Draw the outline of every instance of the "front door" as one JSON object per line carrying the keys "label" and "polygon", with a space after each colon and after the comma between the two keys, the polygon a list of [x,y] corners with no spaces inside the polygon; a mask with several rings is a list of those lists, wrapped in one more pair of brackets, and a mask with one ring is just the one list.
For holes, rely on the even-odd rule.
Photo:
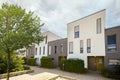
{"label": "front door", "polygon": [[96,62],[95,57],[90,56],[89,58],[88,56],[88,69],[91,70],[96,70]]}
{"label": "front door", "polygon": [[104,68],[104,57],[100,56],[98,57],[96,57],[96,67],[98,71],[102,71]]}
{"label": "front door", "polygon": [[93,57],[95,56],[89,56],[88,59],[88,69],[91,70],[96,70],[100,71],[104,69],[104,57],[103,56],[99,56]]}

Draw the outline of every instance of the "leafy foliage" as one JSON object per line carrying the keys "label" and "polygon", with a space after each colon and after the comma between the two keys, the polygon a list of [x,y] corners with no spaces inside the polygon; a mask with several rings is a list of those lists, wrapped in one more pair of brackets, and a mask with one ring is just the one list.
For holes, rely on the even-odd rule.
{"label": "leafy foliage", "polygon": [[23,48],[24,47],[28,47],[30,44],[35,43],[39,43],[39,41],[43,40],[43,36],[41,36],[40,30],[41,26],[42,26],[44,25],[40,23],[40,21],[39,17],[35,16],[34,18],[33,16],[33,12],[28,12],[26,13],[25,9],[23,9],[20,7],[16,5],[10,5],[6,3],[4,4],[3,4],[1,9],[0,10],[0,49],[3,49],[3,51],[7,52],[9,48],[10,50],[11,51]]}
{"label": "leafy foliage", "polygon": [[34,58],[28,58],[28,65],[33,66],[37,65],[36,64],[36,59]]}
{"label": "leafy foliage", "polygon": [[41,60],[41,67],[48,68],[53,68],[54,67],[53,63],[52,58],[48,57],[42,57]]}
{"label": "leafy foliage", "polygon": [[[41,27],[45,24],[41,24],[40,19],[39,17],[35,16],[33,16],[33,12],[26,12],[25,9],[23,9],[20,7],[16,5],[10,4],[12,5],[10,5],[6,3],[2,4],[0,11],[0,50],[7,54],[8,58],[7,56],[7,80],[9,80],[9,74],[10,70],[9,72],[10,67],[14,67],[10,65],[10,59],[12,52],[19,49],[28,47],[35,43],[39,44],[39,42],[43,40],[43,38],[45,37],[41,36]],[[15,69],[12,71],[17,70],[19,69]]]}
{"label": "leafy foliage", "polygon": [[24,70],[30,70],[30,67],[25,65],[24,68]]}
{"label": "leafy foliage", "polygon": [[120,80],[118,79],[120,79],[120,65],[116,65],[113,69],[114,70],[108,70],[106,69],[102,71],[102,75],[105,77],[116,79]]}
{"label": "leafy foliage", "polygon": [[84,67],[84,61],[79,59],[70,59],[62,61],[60,65],[60,69],[65,71],[79,73],[85,73],[86,71],[86,69]]}
{"label": "leafy foliage", "polygon": [[[23,65],[24,61],[22,58],[16,56],[16,53],[12,53],[11,57],[11,61],[10,66],[11,64],[10,68],[10,72],[17,71],[25,70],[24,69]],[[4,55],[0,56],[0,75],[2,73],[6,73],[7,69],[6,71],[7,65],[7,58],[6,60],[7,56],[5,53]],[[2,52],[1,54],[3,54]]]}

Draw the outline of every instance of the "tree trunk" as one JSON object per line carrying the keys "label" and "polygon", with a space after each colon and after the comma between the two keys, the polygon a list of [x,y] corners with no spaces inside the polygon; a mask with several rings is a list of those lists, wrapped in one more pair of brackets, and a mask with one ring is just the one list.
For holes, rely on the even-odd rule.
{"label": "tree trunk", "polygon": [[7,80],[9,80],[10,67],[10,51],[8,51],[8,55],[7,64]]}

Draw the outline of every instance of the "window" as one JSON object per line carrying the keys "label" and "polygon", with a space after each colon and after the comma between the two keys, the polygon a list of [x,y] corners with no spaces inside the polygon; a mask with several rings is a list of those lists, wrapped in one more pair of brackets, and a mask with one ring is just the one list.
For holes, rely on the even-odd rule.
{"label": "window", "polygon": [[109,65],[120,65],[120,59],[109,59]]}
{"label": "window", "polygon": [[75,38],[79,38],[79,26],[75,26],[74,29],[74,36]]}
{"label": "window", "polygon": [[115,52],[116,50],[116,35],[110,35],[112,36],[108,36],[107,39],[107,47],[109,52]]}
{"label": "window", "polygon": [[41,46],[39,49],[39,54],[41,54]]}
{"label": "window", "polygon": [[101,32],[101,18],[98,18],[96,22],[97,22],[96,25],[97,23],[96,27],[97,25],[97,34],[100,34]]}
{"label": "window", "polygon": [[51,46],[49,46],[48,49],[48,54],[51,55]]}
{"label": "window", "polygon": [[47,44],[47,35],[45,38],[45,44]]}
{"label": "window", "polygon": [[63,44],[60,45],[61,49],[61,53],[63,53]]}
{"label": "window", "polygon": [[91,40],[89,39],[87,39],[87,53],[91,53]]}
{"label": "window", "polygon": [[80,40],[80,53],[83,53],[83,40]]}
{"label": "window", "polygon": [[43,48],[43,54],[45,54],[45,45]]}
{"label": "window", "polygon": [[37,47],[36,49],[36,56],[37,54]]}
{"label": "window", "polygon": [[57,52],[57,46],[55,46],[55,55]]}
{"label": "window", "polygon": [[70,54],[73,53],[73,42],[69,42],[69,52]]}

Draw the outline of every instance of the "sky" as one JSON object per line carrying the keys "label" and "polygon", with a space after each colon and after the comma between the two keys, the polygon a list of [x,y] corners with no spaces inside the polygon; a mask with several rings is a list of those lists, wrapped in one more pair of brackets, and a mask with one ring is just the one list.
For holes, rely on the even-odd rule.
{"label": "sky", "polygon": [[102,9],[106,9],[106,28],[112,27],[120,25],[120,0],[0,0],[0,6],[5,2],[12,4],[16,4],[24,8],[28,11],[33,11],[35,16],[36,15],[39,16],[42,22],[46,24],[42,27],[42,31],[50,31],[64,38],[67,37],[67,23],[81,18],[96,12],[102,10]]}

